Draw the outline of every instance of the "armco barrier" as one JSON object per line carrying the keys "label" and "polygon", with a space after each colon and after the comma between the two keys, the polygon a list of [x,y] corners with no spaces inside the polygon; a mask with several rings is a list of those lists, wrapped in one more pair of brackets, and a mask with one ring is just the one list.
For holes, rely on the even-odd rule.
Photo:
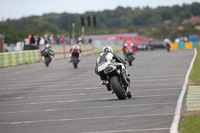
{"label": "armco barrier", "polygon": [[36,62],[40,62],[40,51],[38,50],[29,50],[27,51],[18,52],[4,53],[0,53],[0,68],[6,67],[19,65],[23,64],[27,64]]}
{"label": "armco barrier", "polygon": [[200,42],[186,42],[184,43],[171,43],[170,47],[171,45],[170,49],[172,50],[185,49],[190,49],[194,48],[198,46],[200,46]]}

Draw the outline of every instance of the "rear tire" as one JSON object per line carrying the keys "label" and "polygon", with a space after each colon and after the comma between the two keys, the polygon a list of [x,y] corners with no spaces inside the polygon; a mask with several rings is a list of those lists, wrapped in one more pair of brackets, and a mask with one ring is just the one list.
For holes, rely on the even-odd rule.
{"label": "rear tire", "polygon": [[114,76],[110,79],[110,83],[115,93],[119,100],[125,100],[126,99],[126,95],[125,91],[121,86],[119,82],[117,77],[115,76]]}
{"label": "rear tire", "polygon": [[129,66],[133,66],[132,65],[133,58],[132,55],[128,55],[128,58]]}
{"label": "rear tire", "polygon": [[129,66],[132,66],[132,62],[129,62]]}
{"label": "rear tire", "polygon": [[74,69],[75,68],[79,67],[78,66],[78,58],[75,57],[73,60]]}

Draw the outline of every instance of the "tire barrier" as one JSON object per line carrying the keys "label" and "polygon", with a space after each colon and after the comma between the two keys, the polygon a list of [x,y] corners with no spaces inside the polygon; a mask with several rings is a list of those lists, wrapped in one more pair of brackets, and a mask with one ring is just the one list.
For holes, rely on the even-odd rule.
{"label": "tire barrier", "polygon": [[31,63],[40,62],[40,50],[28,50],[26,51],[16,52],[4,53],[0,53],[0,68],[8,67],[13,66],[21,65],[23,64],[27,64]]}
{"label": "tire barrier", "polygon": [[200,42],[187,42],[183,43],[171,43],[170,47],[171,45],[170,50],[186,49],[192,49],[198,46],[200,46]]}

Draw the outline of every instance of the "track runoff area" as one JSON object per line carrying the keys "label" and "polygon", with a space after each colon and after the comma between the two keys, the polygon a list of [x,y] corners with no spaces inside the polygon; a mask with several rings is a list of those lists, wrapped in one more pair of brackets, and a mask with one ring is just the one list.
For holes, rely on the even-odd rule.
{"label": "track runoff area", "polygon": [[[39,63],[14,67],[0,69],[0,132],[5,133],[81,133],[122,133],[129,132],[152,133],[162,133],[175,132],[180,118],[180,111],[185,107],[180,107],[183,101],[183,88],[191,62],[194,56],[194,50],[180,50],[168,52],[165,50],[156,50],[152,51],[141,51],[137,52],[135,61],[133,62],[133,66],[127,66],[128,71],[131,75],[131,87],[133,98],[124,100],[118,100],[115,94],[112,94],[106,90],[106,87],[100,84],[100,78],[94,73],[95,62],[98,55],[92,55],[81,58],[78,69],[74,69],[71,63],[69,63],[69,59],[63,60],[54,60],[47,69],[43,63]],[[122,57],[124,55],[118,54]]]}

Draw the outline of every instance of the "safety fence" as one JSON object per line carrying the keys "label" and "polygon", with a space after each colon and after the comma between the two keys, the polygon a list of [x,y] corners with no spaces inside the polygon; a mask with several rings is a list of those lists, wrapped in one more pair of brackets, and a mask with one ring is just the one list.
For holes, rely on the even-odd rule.
{"label": "safety fence", "polygon": [[12,66],[16,66],[19,65],[32,63],[36,62],[40,62],[40,50],[30,50],[26,51],[17,52],[5,53],[0,53],[0,68]]}
{"label": "safety fence", "polygon": [[171,43],[171,45],[170,49],[172,50],[185,49],[190,49],[194,48],[198,46],[200,46],[200,42],[186,42],[184,43]]}

